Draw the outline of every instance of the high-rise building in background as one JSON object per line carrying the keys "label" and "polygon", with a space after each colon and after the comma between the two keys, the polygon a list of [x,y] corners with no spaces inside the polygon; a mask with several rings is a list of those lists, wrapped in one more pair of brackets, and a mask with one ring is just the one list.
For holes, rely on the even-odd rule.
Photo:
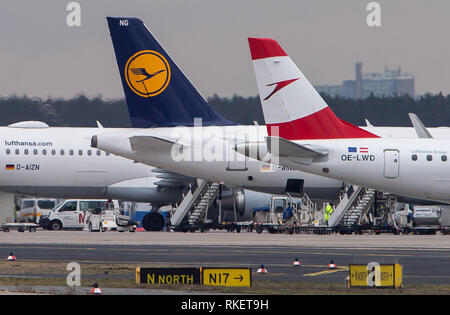
{"label": "high-rise building in background", "polygon": [[399,96],[404,95],[415,96],[415,79],[413,75],[403,73],[400,68],[393,70],[385,69],[383,73],[362,73],[362,63],[358,61],[355,65],[355,80],[344,80],[342,85],[322,85],[314,86],[319,93],[325,93],[332,96],[337,96],[354,99],[366,98],[372,95],[380,97]]}

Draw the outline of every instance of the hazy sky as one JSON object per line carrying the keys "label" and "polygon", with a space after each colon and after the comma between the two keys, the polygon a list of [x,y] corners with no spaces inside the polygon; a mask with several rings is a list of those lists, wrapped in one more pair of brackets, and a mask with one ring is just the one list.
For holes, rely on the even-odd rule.
{"label": "hazy sky", "polygon": [[4,0],[0,8],[0,97],[12,94],[45,97],[71,97],[82,92],[90,96],[102,95],[109,98],[120,98],[124,97],[105,16],[135,16],[141,18],[205,97],[213,95],[228,96],[235,94],[246,96],[258,95],[246,37],[273,37],[279,42],[313,84],[340,84],[342,79],[354,79],[354,63],[359,60],[363,62],[363,72],[382,72],[386,64],[390,68],[401,66],[404,71],[416,75],[416,92],[450,93],[450,18],[450,0],[377,0],[381,7],[381,26],[373,28],[366,24],[368,0],[221,0],[132,0],[124,1],[102,0],[77,0],[81,7],[81,27],[68,27],[66,21],[68,0],[42,0],[36,1]]}

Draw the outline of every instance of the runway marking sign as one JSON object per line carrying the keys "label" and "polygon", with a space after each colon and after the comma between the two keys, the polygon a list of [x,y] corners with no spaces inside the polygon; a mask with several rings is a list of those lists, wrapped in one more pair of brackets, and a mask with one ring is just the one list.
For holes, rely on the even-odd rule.
{"label": "runway marking sign", "polygon": [[251,268],[202,268],[202,273],[203,285],[219,286],[240,287],[251,287],[252,282],[251,279]]}
{"label": "runway marking sign", "polygon": [[136,267],[136,284],[179,284],[181,285],[186,284],[201,284],[200,277],[200,268],[144,268]]}
{"label": "runway marking sign", "polygon": [[398,288],[402,286],[402,266],[398,264],[390,264],[382,265],[375,263],[370,263],[367,265],[349,265],[349,269],[350,287],[379,287]]}

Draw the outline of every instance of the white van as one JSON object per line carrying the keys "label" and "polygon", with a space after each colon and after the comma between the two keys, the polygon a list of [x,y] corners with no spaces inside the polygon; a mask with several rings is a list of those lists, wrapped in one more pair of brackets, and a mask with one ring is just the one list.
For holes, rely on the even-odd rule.
{"label": "white van", "polygon": [[85,228],[86,223],[89,217],[94,211],[97,212],[108,210],[118,210],[119,208],[118,201],[102,200],[95,199],[87,200],[71,199],[73,200],[66,200],[57,205],[52,211],[47,211],[42,214],[39,222],[41,227],[51,230],[72,229],[77,229],[81,230]]}
{"label": "white van", "polygon": [[56,199],[46,199],[28,198],[26,199],[22,199],[20,203],[16,208],[16,212],[17,222],[39,223],[40,217],[44,211],[50,210],[54,208],[56,204]]}

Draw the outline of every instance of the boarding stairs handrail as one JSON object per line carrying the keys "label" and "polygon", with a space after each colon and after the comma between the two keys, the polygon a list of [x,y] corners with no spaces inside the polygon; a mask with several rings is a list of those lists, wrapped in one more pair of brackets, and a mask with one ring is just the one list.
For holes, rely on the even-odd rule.
{"label": "boarding stairs handrail", "polygon": [[343,196],[341,198],[339,204],[335,208],[331,216],[328,221],[328,226],[335,226],[341,222],[341,220],[349,209],[350,209],[361,192],[363,188],[361,186],[353,185],[348,185],[345,189]]}
{"label": "boarding stairs handrail", "polygon": [[209,183],[205,180],[197,178],[193,180],[194,181],[188,184],[186,189],[184,190],[180,199],[176,204],[176,208],[174,212],[171,217],[171,226],[178,226],[186,216],[205,187]]}
{"label": "boarding stairs handrail", "polygon": [[204,187],[202,192],[197,199],[193,207],[191,209],[193,210],[189,214],[189,225],[196,225],[198,221],[202,219],[206,214],[207,210],[215,199],[219,191],[219,183],[214,183],[208,182],[206,186]]}
{"label": "boarding stairs handrail", "polygon": [[356,200],[355,204],[347,211],[341,220],[340,225],[347,226],[352,226],[359,223],[360,219],[365,215],[372,205],[375,199],[375,195],[376,191],[373,189],[363,189],[359,196]]}

